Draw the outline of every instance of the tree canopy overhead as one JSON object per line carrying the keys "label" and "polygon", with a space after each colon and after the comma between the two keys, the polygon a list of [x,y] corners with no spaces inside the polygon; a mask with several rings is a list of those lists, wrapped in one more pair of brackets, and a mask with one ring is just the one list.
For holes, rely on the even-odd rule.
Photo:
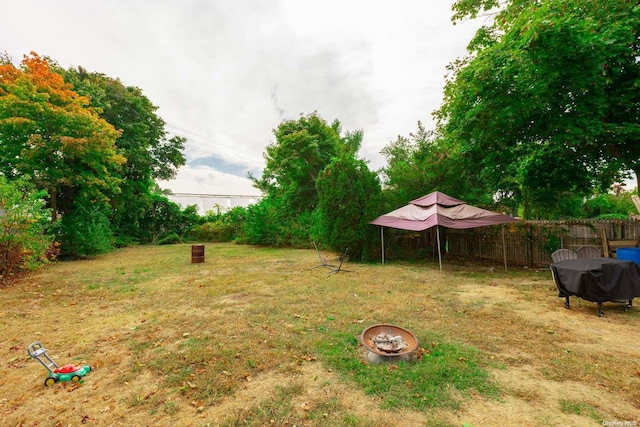
{"label": "tree canopy overhead", "polygon": [[436,115],[439,131],[444,141],[443,149],[450,155],[455,155],[468,181],[525,207],[525,215],[539,214],[546,209],[559,210],[567,194],[590,194],[594,188],[605,188],[625,177],[626,171],[633,170],[640,181],[640,18],[640,7],[635,0],[548,0],[530,1],[460,0],[454,4],[454,19],[476,16],[485,10],[500,7],[489,24],[479,30],[469,46],[471,55],[451,64],[451,75],[446,84],[443,105]]}

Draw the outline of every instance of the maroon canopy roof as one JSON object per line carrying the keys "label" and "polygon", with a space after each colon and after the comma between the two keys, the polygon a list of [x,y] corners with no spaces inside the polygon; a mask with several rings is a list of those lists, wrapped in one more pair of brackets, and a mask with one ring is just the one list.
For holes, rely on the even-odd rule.
{"label": "maroon canopy roof", "polygon": [[437,191],[412,201],[407,205],[374,219],[370,224],[412,231],[422,231],[437,225],[457,229],[465,229],[504,223],[517,222],[517,218],[479,208],[469,205],[462,201]]}
{"label": "maroon canopy roof", "polygon": [[436,191],[427,195],[411,201],[408,203],[424,207],[427,207],[436,204],[444,206],[454,206],[458,205],[465,204],[465,202],[447,195],[438,191]]}

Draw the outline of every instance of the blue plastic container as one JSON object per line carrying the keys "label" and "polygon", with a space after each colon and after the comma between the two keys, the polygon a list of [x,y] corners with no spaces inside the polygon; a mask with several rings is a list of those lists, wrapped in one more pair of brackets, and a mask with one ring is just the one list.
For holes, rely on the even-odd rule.
{"label": "blue plastic container", "polygon": [[618,248],[616,251],[616,258],[621,260],[625,260],[632,261],[640,265],[640,248]]}

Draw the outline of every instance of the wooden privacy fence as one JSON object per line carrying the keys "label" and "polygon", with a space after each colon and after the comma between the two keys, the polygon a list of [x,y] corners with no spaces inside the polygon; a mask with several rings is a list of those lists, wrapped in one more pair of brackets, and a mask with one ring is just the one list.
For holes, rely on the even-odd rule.
{"label": "wooden privacy fence", "polygon": [[[503,241],[507,264],[512,265],[535,267],[547,267],[551,262],[551,252],[561,248],[574,250],[583,245],[592,245],[603,248],[604,235],[611,241],[628,241],[630,247],[640,236],[640,221],[606,220],[577,220],[573,221],[524,221],[517,223],[462,230],[440,228],[442,249],[449,255],[470,259],[503,262]],[[431,251],[434,245],[433,229],[420,233],[408,233],[401,237],[398,242],[403,249]]]}

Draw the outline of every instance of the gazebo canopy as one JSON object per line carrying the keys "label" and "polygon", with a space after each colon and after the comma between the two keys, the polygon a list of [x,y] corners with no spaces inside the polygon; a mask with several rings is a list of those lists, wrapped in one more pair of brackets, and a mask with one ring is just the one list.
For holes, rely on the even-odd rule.
{"label": "gazebo canopy", "polygon": [[437,225],[441,225],[448,228],[461,229],[472,228],[519,221],[519,219],[469,205],[462,201],[436,191],[420,198],[413,200],[407,205],[374,219],[370,224],[399,229],[415,231],[422,231]]}
{"label": "gazebo canopy", "polygon": [[[506,223],[517,222],[517,218],[483,209],[469,205],[462,201],[437,191],[417,199],[413,200],[404,206],[386,214],[382,215],[369,223],[373,225],[413,231],[423,231],[435,226],[442,226],[455,229],[465,229]],[[439,258],[441,259],[440,247],[438,243]],[[439,239],[439,227],[438,229],[438,241]]]}

